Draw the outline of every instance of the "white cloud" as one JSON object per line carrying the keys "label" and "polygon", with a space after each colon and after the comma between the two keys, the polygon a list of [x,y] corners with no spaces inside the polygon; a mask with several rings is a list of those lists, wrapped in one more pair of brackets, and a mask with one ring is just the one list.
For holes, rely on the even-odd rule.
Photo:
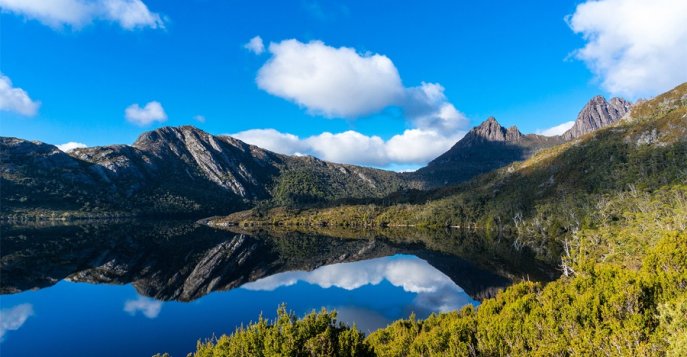
{"label": "white cloud", "polygon": [[144,107],[140,107],[139,104],[133,104],[125,109],[125,118],[130,122],[140,126],[144,126],[154,122],[163,122],[167,120],[167,116],[161,104],[155,100],[147,103]]}
{"label": "white cloud", "polygon": [[21,304],[11,308],[5,309],[0,310],[0,342],[2,341],[6,332],[18,330],[26,321],[30,317],[34,314],[33,307],[31,304]]}
{"label": "white cloud", "polygon": [[569,121],[565,122],[550,128],[536,131],[537,134],[545,136],[554,136],[561,135],[571,128],[572,128],[575,122],[576,121]]}
{"label": "white cloud", "polygon": [[355,131],[347,131],[334,134],[327,132],[307,138],[304,141],[314,156],[330,161],[342,163],[346,163],[358,161],[362,165],[384,165],[387,160],[384,142],[381,137],[375,136],[367,136]]}
{"label": "white cloud", "polygon": [[401,255],[347,263],[341,263],[324,266],[309,272],[301,271],[286,272],[277,274],[243,285],[242,288],[249,290],[272,291],[280,287],[291,286],[301,281],[317,285],[323,288],[335,287],[349,290],[353,290],[368,285],[377,285],[386,280],[392,285],[403,289],[404,291],[417,294],[414,300],[415,305],[428,310],[443,312],[456,309],[468,303],[474,303],[461,288],[454,283],[450,278],[425,261],[414,256],[407,256]]}
{"label": "white cloud", "polygon": [[467,118],[454,107],[447,99],[444,93],[444,87],[436,83],[427,83],[423,82],[420,87],[414,87],[406,89],[405,98],[400,104],[409,118],[416,127],[422,129],[437,130],[441,132],[454,132],[467,126],[468,122]]}
{"label": "white cloud", "polygon": [[243,47],[255,54],[259,55],[263,53],[265,49],[263,41],[261,37],[260,36],[256,36],[252,38],[251,38],[248,43],[246,43]]}
{"label": "white cloud", "polygon": [[423,82],[419,87],[404,87],[397,69],[391,60],[384,55],[368,53],[360,54],[354,48],[343,47],[337,48],[329,46],[320,41],[313,41],[306,43],[291,39],[276,43],[270,43],[269,50],[272,56],[259,70],[256,81],[259,87],[271,94],[293,101],[306,108],[312,113],[331,117],[354,118],[377,113],[390,106],[400,107],[415,126],[423,129],[454,130],[467,124],[464,116],[448,101],[440,84]]}
{"label": "white cloud", "polygon": [[291,155],[298,153],[303,153],[309,150],[308,145],[295,135],[282,133],[273,129],[253,129],[230,135],[249,144],[258,146],[265,149],[284,154]]}
{"label": "white cloud", "polygon": [[5,111],[14,112],[26,116],[33,116],[37,113],[40,103],[31,99],[26,91],[20,88],[13,87],[13,85],[9,77],[0,74],[0,110]]}
{"label": "white cloud", "polygon": [[402,134],[398,134],[385,141],[380,136],[368,136],[355,131],[348,131],[336,134],[327,132],[305,138],[271,129],[253,129],[230,135],[245,142],[276,152],[289,155],[303,154],[312,155],[328,161],[343,163],[381,167],[407,169],[407,165],[423,165],[445,152],[459,140],[466,133],[462,131],[454,132],[449,135],[432,130],[414,129],[405,130]]}
{"label": "white cloud", "polygon": [[146,317],[150,319],[155,319],[159,314],[161,310],[162,304],[160,301],[155,300],[141,296],[140,296],[135,300],[126,300],[124,307],[124,311],[128,313],[134,317],[138,311]]}
{"label": "white cloud", "polygon": [[590,0],[578,5],[574,14],[567,19],[572,30],[581,34],[587,43],[584,47],[576,52],[577,58],[583,60],[600,79],[603,87],[612,93],[626,96],[632,99],[644,96],[652,96],[669,89],[687,80],[687,66],[685,60],[687,53],[687,0],[608,0],[594,1]]}
{"label": "white cloud", "polygon": [[96,20],[103,20],[113,22],[128,30],[139,28],[164,28],[164,21],[158,13],[151,12],[142,0],[0,0],[0,7],[4,11],[10,12],[33,19],[54,28],[60,28],[64,26],[70,26],[74,28],[80,28]]}
{"label": "white cloud", "polygon": [[345,47],[335,48],[318,41],[303,43],[293,39],[270,44],[269,51],[272,56],[259,70],[256,81],[259,87],[269,93],[292,101],[304,107],[311,113],[331,117],[354,118],[378,113],[388,107],[399,107],[412,127],[386,141],[378,136],[370,136],[354,131],[335,133],[328,132],[304,138],[270,129],[244,131],[232,135],[242,140],[284,154],[310,154],[329,161],[382,167],[425,164],[447,150],[464,135],[469,120],[448,101],[441,84],[424,82],[418,87],[404,87],[397,69],[391,60],[384,55],[368,53],[361,54],[354,49]]}
{"label": "white cloud", "polygon": [[68,152],[78,148],[84,148],[88,146],[84,144],[77,142],[67,142],[67,143],[56,145],[57,148],[64,152]]}
{"label": "white cloud", "polygon": [[332,117],[357,117],[371,114],[398,102],[405,92],[396,68],[388,57],[377,54],[359,54],[354,49],[345,47],[335,48],[325,45],[321,40],[304,43],[292,39],[269,44],[269,52],[273,55],[260,69],[257,76],[257,85],[269,93],[295,102],[305,107],[312,113]]}
{"label": "white cloud", "polygon": [[201,115],[196,115],[192,118],[196,121],[201,123],[205,123],[206,119],[205,116]]}

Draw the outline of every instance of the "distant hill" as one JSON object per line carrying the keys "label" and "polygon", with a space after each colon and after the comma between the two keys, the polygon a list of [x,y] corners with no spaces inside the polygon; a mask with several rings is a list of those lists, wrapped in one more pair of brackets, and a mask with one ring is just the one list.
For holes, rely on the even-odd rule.
{"label": "distant hill", "polygon": [[297,157],[277,154],[226,136],[214,136],[191,126],[162,128],[142,134],[132,146],[117,145],[77,149],[65,154],[53,145],[14,138],[0,138],[0,160],[3,164],[0,174],[2,213],[4,217],[17,214],[57,218],[54,214],[65,214],[71,216],[153,214],[168,215],[172,214],[193,215],[227,213],[248,207],[258,201],[270,199],[280,204],[304,204],[346,198],[380,197],[407,187],[405,181],[394,172],[326,162],[312,157]]}

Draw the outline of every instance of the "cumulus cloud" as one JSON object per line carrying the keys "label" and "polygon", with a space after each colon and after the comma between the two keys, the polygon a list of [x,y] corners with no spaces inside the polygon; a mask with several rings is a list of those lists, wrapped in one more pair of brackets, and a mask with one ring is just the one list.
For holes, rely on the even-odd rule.
{"label": "cumulus cloud", "polygon": [[244,48],[254,53],[259,55],[263,53],[265,49],[263,41],[261,37],[259,36],[255,36],[249,40],[249,42],[244,45]]}
{"label": "cumulus cloud", "polygon": [[280,132],[274,129],[252,129],[229,135],[251,144],[279,153],[290,155],[298,153],[304,153],[309,151],[308,146],[302,139],[295,135]]}
{"label": "cumulus cloud", "polygon": [[167,120],[167,116],[161,104],[157,101],[152,101],[147,103],[144,107],[140,107],[137,103],[131,105],[125,109],[125,118],[130,122],[140,126],[144,126],[156,122],[163,122]]}
{"label": "cumulus cloud", "polygon": [[419,128],[430,128],[444,130],[453,130],[466,124],[466,120],[447,99],[440,84],[423,82],[420,86],[407,88],[402,83],[398,70],[388,57],[380,54],[360,53],[353,48],[343,47],[335,48],[318,41],[303,43],[294,39],[269,44],[270,59],[259,69],[256,81],[259,87],[269,93],[292,101],[306,108],[312,113],[332,117],[355,118],[376,113],[390,106],[402,107],[407,117]]}
{"label": "cumulus cloud", "polygon": [[360,53],[353,48],[343,47],[335,48],[318,41],[305,43],[293,39],[269,44],[270,59],[259,69],[256,80],[259,87],[269,93],[294,102],[305,108],[312,114],[349,119],[375,114],[389,107],[401,108],[411,128],[386,140],[378,136],[364,134],[351,130],[338,133],[325,132],[321,134],[303,138],[271,129],[248,130],[231,135],[247,142],[284,154],[307,154],[316,156],[328,161],[384,167],[404,165],[423,165],[447,150],[464,135],[469,120],[447,100],[444,87],[437,83],[423,83],[415,87],[405,87],[393,62],[387,56],[371,53]]}
{"label": "cumulus cloud", "polygon": [[576,57],[584,61],[599,78],[603,87],[612,93],[634,98],[645,96],[653,96],[687,80],[687,66],[685,62],[687,55],[687,1],[679,0],[599,0],[589,0],[577,6],[576,10],[567,20],[572,30],[582,35],[587,44],[575,53]]}
{"label": "cumulus cloud", "polygon": [[381,167],[386,167],[404,165],[422,165],[435,158],[446,151],[458,141],[466,132],[460,131],[449,133],[443,133],[433,130],[409,129],[400,134],[395,135],[386,141],[378,136],[368,136],[355,131],[347,131],[339,133],[331,133],[327,132],[309,137],[301,138],[293,134],[283,133],[273,129],[255,129],[236,133],[230,135],[251,144],[279,153],[290,155],[312,155],[328,161],[343,163]]}
{"label": "cumulus cloud", "polygon": [[388,57],[377,54],[359,54],[355,49],[344,47],[336,48],[328,46],[319,40],[305,43],[292,39],[268,45],[272,56],[260,69],[257,76],[257,83],[260,88],[271,94],[293,101],[306,108],[312,113],[332,117],[357,117],[371,114],[395,103],[403,96],[404,90],[397,69]]}
{"label": "cumulus cloud", "polygon": [[17,330],[22,327],[26,320],[34,314],[33,307],[31,304],[21,304],[11,308],[5,309],[0,310],[0,341],[2,341],[5,334],[9,331],[13,331]]}
{"label": "cumulus cloud", "polygon": [[40,103],[31,99],[26,91],[20,88],[14,87],[9,77],[8,77],[0,73],[0,110],[12,112],[27,116],[33,116],[37,113]]}
{"label": "cumulus cloud", "polygon": [[162,304],[160,301],[155,300],[141,296],[140,296],[135,300],[126,300],[124,307],[124,311],[128,313],[132,316],[134,316],[139,312],[149,319],[155,319],[159,314],[161,310]]}
{"label": "cumulus cloud", "polygon": [[537,134],[545,136],[556,136],[561,135],[574,126],[575,121],[568,121],[563,123],[547,129],[539,130],[536,131]]}
{"label": "cumulus cloud", "polygon": [[57,148],[64,152],[68,152],[78,148],[84,148],[88,146],[84,144],[77,142],[67,142],[67,143],[56,145]]}
{"label": "cumulus cloud", "polygon": [[102,20],[116,23],[124,29],[131,30],[138,28],[164,28],[164,22],[160,14],[150,11],[143,1],[139,0],[49,0],[0,0],[0,7],[3,11],[15,13],[40,22],[54,28],[60,28],[66,26],[70,26],[74,28],[79,28],[91,23],[96,20]]}
{"label": "cumulus cloud", "polygon": [[456,309],[468,303],[474,303],[461,288],[454,283],[451,279],[425,261],[414,256],[394,256],[349,263],[341,263],[324,266],[309,272],[301,271],[286,272],[277,274],[243,285],[242,288],[249,290],[272,291],[280,287],[293,285],[300,281],[317,285],[323,288],[335,287],[350,290],[354,290],[366,285],[377,285],[386,280],[394,286],[401,288],[406,292],[418,294],[414,300],[416,306],[433,311],[447,311]]}
{"label": "cumulus cloud", "polygon": [[192,118],[196,121],[200,123],[205,123],[206,119],[205,116],[201,115],[196,115]]}

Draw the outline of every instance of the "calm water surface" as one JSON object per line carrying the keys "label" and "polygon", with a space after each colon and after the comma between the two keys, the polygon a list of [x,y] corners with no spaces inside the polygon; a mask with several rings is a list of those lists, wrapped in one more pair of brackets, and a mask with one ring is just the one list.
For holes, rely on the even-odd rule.
{"label": "calm water surface", "polygon": [[401,239],[374,236],[357,239],[295,233],[243,234],[215,230],[188,222],[130,222],[126,223],[47,227],[2,227],[2,240],[0,292],[0,353],[3,357],[48,355],[67,356],[149,356],[158,352],[169,352],[174,356],[183,356],[193,350],[198,339],[225,334],[256,319],[260,313],[269,318],[274,318],[278,304],[285,303],[300,316],[323,307],[337,310],[340,320],[356,324],[361,330],[369,332],[414,312],[421,318],[435,312],[455,310],[467,304],[478,305],[478,300],[522,277],[547,279],[546,269],[526,264],[532,257],[513,254],[504,246],[482,244],[483,239],[443,234],[405,237]]}

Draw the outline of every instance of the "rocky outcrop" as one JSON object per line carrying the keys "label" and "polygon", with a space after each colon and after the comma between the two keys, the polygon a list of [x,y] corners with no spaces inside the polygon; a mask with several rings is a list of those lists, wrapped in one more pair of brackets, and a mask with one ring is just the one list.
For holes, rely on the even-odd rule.
{"label": "rocky outcrop", "polygon": [[572,128],[565,132],[562,136],[565,140],[571,140],[609,125],[617,121],[630,111],[632,104],[624,99],[615,97],[608,101],[602,96],[594,96],[584,107],[579,113],[575,122]]}

